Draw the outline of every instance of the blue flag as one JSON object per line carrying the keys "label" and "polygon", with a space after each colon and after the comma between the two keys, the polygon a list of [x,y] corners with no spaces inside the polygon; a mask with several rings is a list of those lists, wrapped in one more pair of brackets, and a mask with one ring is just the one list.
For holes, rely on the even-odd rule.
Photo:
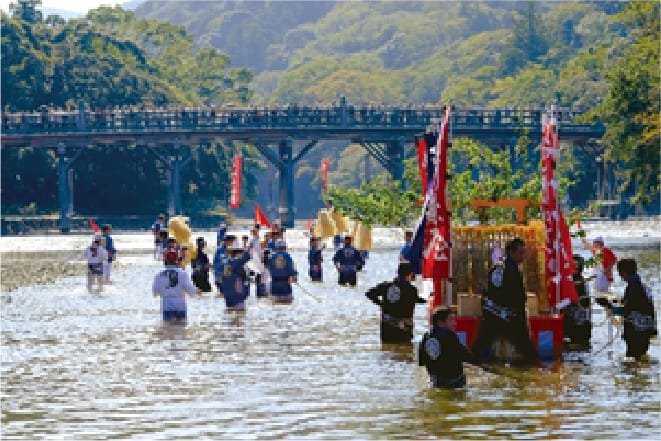
{"label": "blue flag", "polygon": [[[415,274],[422,274],[422,263],[425,237],[426,219],[427,208],[429,201],[429,195],[430,194],[426,194],[421,216],[415,228],[412,241],[408,250],[402,255],[411,265]],[[424,135],[427,148],[427,176],[428,180],[427,191],[429,193],[432,185],[435,169],[435,158],[438,133],[429,132]]]}
{"label": "blue flag", "polygon": [[415,228],[412,241],[410,247],[403,253],[403,257],[410,263],[414,273],[417,274],[422,274],[422,261],[424,246],[426,219],[426,210],[428,198],[425,198],[425,203],[423,209],[423,213]]}

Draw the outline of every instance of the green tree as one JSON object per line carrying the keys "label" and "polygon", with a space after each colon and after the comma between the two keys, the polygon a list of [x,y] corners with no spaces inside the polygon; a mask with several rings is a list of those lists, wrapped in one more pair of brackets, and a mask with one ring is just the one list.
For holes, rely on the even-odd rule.
{"label": "green tree", "polygon": [[607,72],[607,76],[610,87],[609,92],[604,101],[595,111],[594,115],[600,117],[606,123],[606,132],[602,140],[605,148],[605,155],[608,160],[618,165],[617,174],[621,181],[620,192],[632,194],[633,204],[658,204],[660,192],[659,178],[660,112],[659,98],[661,94],[660,61],[660,31],[659,2],[636,1],[628,5],[618,16],[619,20],[631,28],[632,43],[626,50],[620,62]]}
{"label": "green tree", "polygon": [[328,204],[334,207],[344,215],[359,221],[368,226],[378,225],[391,226],[403,226],[408,224],[419,215],[421,198],[420,194],[421,188],[420,180],[415,159],[409,159],[405,161],[404,178],[408,184],[406,189],[402,189],[401,183],[392,179],[385,173],[381,174],[371,181],[361,185],[357,188],[344,189],[337,186],[330,186],[326,200]]}
{"label": "green tree", "polygon": [[545,37],[545,28],[541,15],[536,12],[536,4],[532,1],[528,1],[526,10],[521,12],[514,20],[514,24],[509,47],[503,51],[501,62],[501,70],[503,74],[510,75],[516,73],[518,69],[524,66],[527,62],[536,60],[541,56],[545,54],[548,49],[548,43]]}
{"label": "green tree", "polygon": [[39,23],[42,19],[42,13],[38,8],[42,5],[42,0],[17,0],[19,1],[10,3],[9,8],[12,17],[20,19],[28,23]]}
{"label": "green tree", "polygon": [[[471,202],[477,199],[496,200],[500,199],[525,198],[539,203],[541,199],[540,146],[534,145],[524,132],[513,149],[516,158],[512,158],[509,148],[495,149],[469,138],[454,139],[448,153],[448,171],[451,177],[447,183],[447,192],[454,222],[462,224],[468,220],[478,218],[480,214],[471,208]],[[403,190],[400,183],[389,178],[388,174],[381,174],[374,181],[351,188],[332,186],[326,201],[345,215],[369,225],[407,226],[420,216],[422,203],[421,184],[416,158],[406,159],[404,174],[407,185]],[[563,199],[575,176],[571,172],[571,149],[561,149],[561,160],[558,165],[559,185],[559,197]],[[488,208],[485,214],[490,221],[498,223],[515,222],[515,213],[511,208]],[[528,208],[528,218],[540,217],[540,208],[534,205]]]}

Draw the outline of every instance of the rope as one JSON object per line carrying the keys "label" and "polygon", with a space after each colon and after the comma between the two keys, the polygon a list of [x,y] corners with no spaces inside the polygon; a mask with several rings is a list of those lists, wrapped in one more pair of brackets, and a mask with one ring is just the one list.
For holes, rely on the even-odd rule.
{"label": "rope", "polygon": [[299,289],[312,298],[316,301],[320,303],[322,302],[319,298],[315,296],[310,292],[301,286],[298,282],[294,282],[294,286],[295,284]]}
{"label": "rope", "polygon": [[612,345],[616,339],[620,336],[621,332],[620,334],[619,330],[617,331],[613,337],[609,341],[596,351],[591,354],[592,355],[597,355],[607,348],[607,347]]}
{"label": "rope", "polygon": [[619,324],[616,320],[614,315],[607,311],[607,320],[609,319],[616,329],[616,331],[613,336],[609,341],[596,351],[591,354],[593,355],[597,355],[602,352],[608,347],[612,345],[615,341],[615,340],[621,336],[621,332]]}

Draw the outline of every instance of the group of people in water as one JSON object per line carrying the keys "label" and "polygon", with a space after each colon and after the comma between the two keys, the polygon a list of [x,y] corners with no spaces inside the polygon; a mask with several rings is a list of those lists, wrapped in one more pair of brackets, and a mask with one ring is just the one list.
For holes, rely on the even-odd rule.
{"label": "group of people in water", "polygon": [[[168,236],[165,218],[162,214],[152,227],[155,246],[154,255],[165,265],[154,278],[152,289],[154,296],[160,297],[162,317],[165,321],[186,319],[186,297],[214,291],[209,277],[212,273],[218,295],[223,297],[228,310],[244,310],[253,283],[256,298],[269,297],[275,303],[289,304],[293,301],[292,285],[297,283],[299,274],[285,242],[285,230],[277,225],[260,239],[261,226],[257,224],[240,240],[222,224],[217,233],[217,247],[212,259],[206,254],[206,240],[199,236],[190,260],[191,274],[185,271],[187,250],[180,249],[175,238]],[[519,268],[525,257],[525,241],[514,237],[505,245],[505,255],[491,267],[482,306],[482,317],[478,335],[471,347],[467,347],[459,339],[454,329],[454,310],[447,305],[430,312],[430,329],[424,335],[418,347],[419,364],[426,367],[433,385],[437,387],[453,388],[466,385],[463,362],[483,365],[493,360],[492,343],[498,337],[510,342],[522,357],[522,363],[535,365],[540,361],[536,345],[531,341],[526,314],[526,294],[523,277]],[[651,292],[638,276],[636,260],[629,258],[617,259],[614,253],[604,245],[603,238],[597,237],[591,245],[584,240],[599,261],[596,277],[602,285],[597,285],[596,302],[611,312],[614,300],[604,295],[613,279],[614,267],[627,285],[622,299],[623,335],[627,348],[626,356],[640,359],[648,352],[650,340],[657,332]],[[380,337],[383,343],[411,343],[414,333],[413,317],[416,304],[426,303],[413,282],[418,271],[403,257],[413,235],[409,231],[405,235],[406,243],[400,252],[396,277],[368,289],[364,295],[381,309]],[[88,263],[88,290],[97,278],[101,286],[110,280],[110,270],[116,251],[113,245],[110,225],[103,225],[103,235],[97,235],[85,252]],[[357,274],[366,265],[366,255],[352,246],[352,236],[334,239],[335,249],[332,260],[338,273],[338,285],[356,287]],[[320,238],[310,235],[308,255],[308,275],[311,282],[323,282],[323,251],[325,247]]]}
{"label": "group of people in water", "polygon": [[[160,296],[177,296],[184,299],[186,293],[193,295],[214,291],[210,279],[212,274],[218,296],[224,297],[227,309],[243,310],[253,284],[255,296],[259,298],[268,297],[275,303],[291,303],[293,299],[292,285],[298,281],[298,272],[291,256],[288,252],[284,235],[286,230],[277,224],[261,238],[261,224],[255,224],[248,234],[240,238],[228,233],[227,226],[222,223],[217,233],[217,246],[212,258],[206,253],[206,240],[199,236],[196,241],[196,248],[190,257],[191,273],[190,280],[196,291],[191,293],[186,283],[168,285],[165,280],[175,280],[170,276],[176,273],[178,277],[182,274],[173,270],[187,265],[186,253],[190,251],[178,246],[176,238],[168,236],[164,214],[152,226],[155,247],[154,256],[163,259],[166,268],[157,275],[154,284],[154,294]],[[333,261],[338,272],[338,284],[356,286],[358,273],[365,264],[365,255],[352,246],[352,238],[347,236],[336,246]],[[310,281],[323,282],[323,259],[322,252],[325,247],[319,238],[311,235],[308,257]],[[166,308],[179,308],[178,316],[185,318],[185,302],[168,303],[163,299],[162,304],[164,319]]]}
{"label": "group of people in water", "polygon": [[[514,238],[506,243],[504,260],[497,260],[490,270],[487,289],[482,303],[482,317],[477,338],[469,348],[462,344],[454,330],[454,312],[449,306],[439,307],[431,313],[431,330],[424,335],[418,347],[418,362],[427,368],[433,386],[448,388],[461,387],[466,384],[463,362],[481,365],[492,360],[492,344],[495,339],[501,337],[513,345],[521,356],[523,363],[534,365],[540,362],[538,350],[530,338],[526,314],[526,294],[523,277],[519,268],[525,257],[525,242],[519,238]],[[647,355],[651,338],[657,334],[654,304],[651,291],[640,279],[635,258],[625,258],[618,260],[610,248],[606,247],[602,237],[597,237],[592,244],[583,239],[583,243],[592,251],[597,263],[595,274],[596,302],[607,310],[610,315],[613,310],[613,299],[605,295],[613,281],[613,269],[616,268],[619,275],[626,284],[620,313],[623,318],[623,330],[622,337],[626,344],[626,356],[639,360]],[[409,246],[413,234],[406,232],[407,243],[401,251],[398,278],[391,282],[382,283],[367,291],[366,296],[382,307],[381,338],[383,342],[410,342],[412,335],[412,317],[415,302],[425,302],[417,294],[416,288],[411,284],[413,269],[402,257]]]}

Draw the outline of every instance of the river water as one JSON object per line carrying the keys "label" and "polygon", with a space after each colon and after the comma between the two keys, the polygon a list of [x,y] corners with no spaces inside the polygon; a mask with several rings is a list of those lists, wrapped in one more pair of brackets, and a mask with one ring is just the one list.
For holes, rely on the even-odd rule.
{"label": "river water", "polygon": [[[187,326],[162,324],[158,301],[150,293],[153,276],[162,266],[150,255],[151,238],[148,233],[114,234],[121,264],[112,275],[113,284],[96,296],[86,292],[83,261],[78,274],[2,292],[1,353],[2,409],[1,434],[3,440],[172,439],[657,439],[661,436],[660,347],[654,339],[649,361],[635,363],[624,359],[625,344],[618,337],[609,345],[611,331],[602,309],[595,307],[592,349],[537,368],[496,367],[492,373],[467,364],[468,387],[457,392],[430,389],[424,369],[418,366],[414,353],[425,327],[427,305],[417,306],[414,344],[399,346],[379,343],[379,311],[363,294],[367,288],[394,275],[402,236],[401,230],[375,230],[376,245],[355,289],[337,287],[329,250],[325,251],[325,283],[313,284],[307,280],[306,239],[299,230],[288,232],[288,243],[302,274],[293,305],[283,306],[250,297],[245,314],[225,311],[223,298],[190,299]],[[600,233],[617,254],[637,257],[643,279],[653,287],[657,310],[661,302],[659,220],[639,223],[595,223],[585,225],[589,238]],[[57,269],[59,264],[79,261],[78,254],[90,239],[83,236],[1,237],[2,265],[29,266],[37,251]],[[624,284],[617,279],[612,291],[621,294]],[[202,232],[210,244],[215,244],[214,232]]]}

